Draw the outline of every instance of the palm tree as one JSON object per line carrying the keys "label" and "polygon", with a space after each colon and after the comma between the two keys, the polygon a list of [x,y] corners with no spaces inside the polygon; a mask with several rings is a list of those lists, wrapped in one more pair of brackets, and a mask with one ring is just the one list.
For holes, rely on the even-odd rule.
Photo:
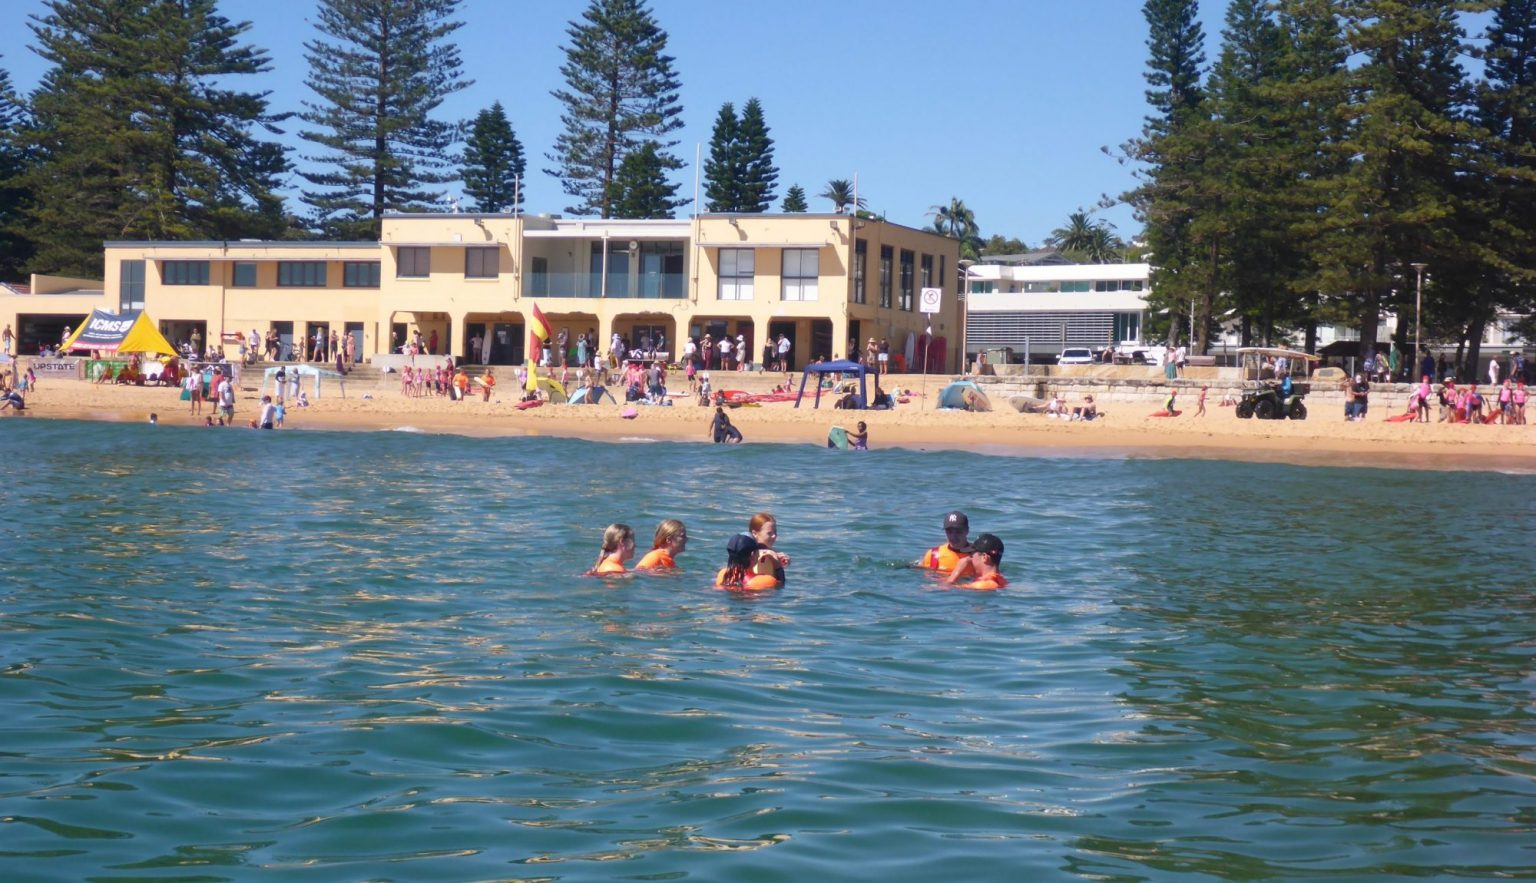
{"label": "palm tree", "polygon": [[855,208],[862,209],[868,204],[866,199],[859,197],[855,205],[854,188],[851,182],[845,179],[833,179],[828,182],[827,189],[821,193],[817,194],[818,198],[825,198],[834,202],[835,212],[840,214],[845,213],[848,207],[853,204]]}
{"label": "palm tree", "polygon": [[979,227],[975,220],[974,213],[957,197],[952,197],[949,206],[932,205],[929,213],[934,219],[933,229],[965,242],[979,237]]}
{"label": "palm tree", "polygon": [[1122,262],[1125,243],[1112,231],[1112,226],[1101,222],[1092,228],[1088,246],[1081,251],[1090,263],[1100,264]]}
{"label": "palm tree", "polygon": [[1092,245],[1095,229],[1101,224],[1090,221],[1087,212],[1080,210],[1070,214],[1066,225],[1054,229],[1046,240],[1046,244],[1064,252],[1077,251],[1085,251]]}

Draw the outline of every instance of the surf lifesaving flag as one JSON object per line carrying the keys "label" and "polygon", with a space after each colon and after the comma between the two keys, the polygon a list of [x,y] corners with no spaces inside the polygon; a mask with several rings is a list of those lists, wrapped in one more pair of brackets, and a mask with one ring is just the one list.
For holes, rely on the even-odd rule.
{"label": "surf lifesaving flag", "polygon": [[529,324],[529,341],[527,363],[527,372],[526,390],[533,391],[537,389],[537,354],[541,351],[543,343],[550,339],[550,326],[544,315],[535,302],[532,306],[532,314]]}

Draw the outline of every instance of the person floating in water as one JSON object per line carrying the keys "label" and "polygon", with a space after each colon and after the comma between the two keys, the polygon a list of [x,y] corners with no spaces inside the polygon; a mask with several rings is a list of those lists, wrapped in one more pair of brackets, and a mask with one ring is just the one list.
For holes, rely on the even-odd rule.
{"label": "person floating in water", "polygon": [[770,513],[760,512],[751,518],[747,531],[731,538],[727,545],[728,562],[717,574],[716,587],[724,589],[753,591],[779,587],[785,582],[785,568],[790,564],[790,557],[771,548],[777,539],[776,521]]}
{"label": "person floating in water", "polygon": [[[993,590],[1006,587],[1009,583],[999,570],[1004,548],[1002,541],[990,533],[979,534],[972,544],[969,556],[961,561],[947,578],[946,583],[960,588],[978,590]],[[969,582],[960,582],[968,576],[975,577]]]}
{"label": "person floating in water", "polygon": [[636,565],[635,570],[670,570],[676,568],[675,558],[685,550],[688,538],[685,525],[678,519],[666,519],[657,526],[653,541],[653,547]]}
{"label": "person floating in water", "polygon": [[970,554],[972,548],[968,538],[968,516],[962,511],[953,511],[944,516],[943,527],[946,538],[946,542],[927,551],[919,561],[918,566],[944,573],[952,572],[960,562]]}
{"label": "person floating in water", "polygon": [[627,572],[625,564],[633,555],[635,550],[634,531],[628,524],[615,523],[608,526],[604,532],[601,551],[598,560],[591,573],[598,576],[620,574]]}

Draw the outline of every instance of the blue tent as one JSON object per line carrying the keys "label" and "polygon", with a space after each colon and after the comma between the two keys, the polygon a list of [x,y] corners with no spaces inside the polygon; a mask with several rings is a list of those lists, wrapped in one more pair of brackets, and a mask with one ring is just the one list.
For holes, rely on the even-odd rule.
{"label": "blue tent", "polygon": [[814,407],[818,408],[821,394],[820,376],[827,374],[858,374],[859,392],[857,403],[859,408],[867,408],[869,400],[867,395],[866,378],[867,370],[864,365],[848,360],[838,360],[811,364],[805,368],[795,406],[799,407],[804,395],[806,383],[814,372],[818,377]]}
{"label": "blue tent", "polygon": [[949,383],[939,394],[938,407],[942,409],[960,409],[970,411],[991,411],[991,404],[984,392],[974,382],[967,380],[959,380]]}

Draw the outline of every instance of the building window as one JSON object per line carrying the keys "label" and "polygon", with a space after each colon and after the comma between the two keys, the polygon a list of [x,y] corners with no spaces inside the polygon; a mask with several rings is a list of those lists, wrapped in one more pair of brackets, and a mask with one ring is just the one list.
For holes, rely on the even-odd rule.
{"label": "building window", "polygon": [[497,278],[499,274],[499,247],[470,247],[465,249],[465,278]]}
{"label": "building window", "polygon": [[879,308],[890,308],[892,299],[893,249],[889,246],[882,246],[880,250],[879,283],[880,287],[879,296]]}
{"label": "building window", "polygon": [[751,300],[753,296],[753,280],[755,271],[754,250],[721,248],[719,252],[719,260],[720,270],[718,299],[723,300]]}
{"label": "building window", "polygon": [[257,266],[255,262],[240,261],[233,263],[232,274],[232,287],[249,288],[255,287],[257,283]]}
{"label": "building window", "polygon": [[933,270],[934,268],[932,255],[925,254],[921,256],[919,267],[920,269],[919,284],[919,288],[929,288],[934,287],[933,282]]}
{"label": "building window", "polygon": [[283,261],[278,263],[278,278],[277,283],[279,287],[325,287],[327,283],[326,262],[320,261]]}
{"label": "building window", "polygon": [[397,251],[397,278],[427,278],[430,273],[430,247],[399,247]]}
{"label": "building window", "polygon": [[854,288],[852,302],[856,304],[866,304],[866,282],[867,244],[865,240],[857,240],[855,247],[854,282]]}
{"label": "building window", "polygon": [[814,301],[818,299],[819,249],[783,249],[782,282],[782,299],[788,301]]}
{"label": "building window", "polygon": [[209,261],[163,261],[162,266],[162,285],[207,285],[209,281]]}
{"label": "building window", "polygon": [[942,285],[947,279],[946,271],[947,269],[945,255],[939,255],[938,278]]}
{"label": "building window", "polygon": [[915,256],[914,252],[907,250],[902,250],[900,256],[900,301],[899,308],[904,311],[912,311],[914,307],[914,268]]}
{"label": "building window", "polygon": [[1091,283],[1087,281],[1064,281],[1060,283],[1060,291],[1064,293],[1071,292],[1089,292],[1091,289]]}
{"label": "building window", "polygon": [[126,260],[121,262],[120,275],[120,311],[143,309],[146,262],[142,260]]}
{"label": "building window", "polygon": [[377,261],[365,261],[361,262],[344,262],[344,287],[353,288],[379,288],[381,283],[381,263]]}

